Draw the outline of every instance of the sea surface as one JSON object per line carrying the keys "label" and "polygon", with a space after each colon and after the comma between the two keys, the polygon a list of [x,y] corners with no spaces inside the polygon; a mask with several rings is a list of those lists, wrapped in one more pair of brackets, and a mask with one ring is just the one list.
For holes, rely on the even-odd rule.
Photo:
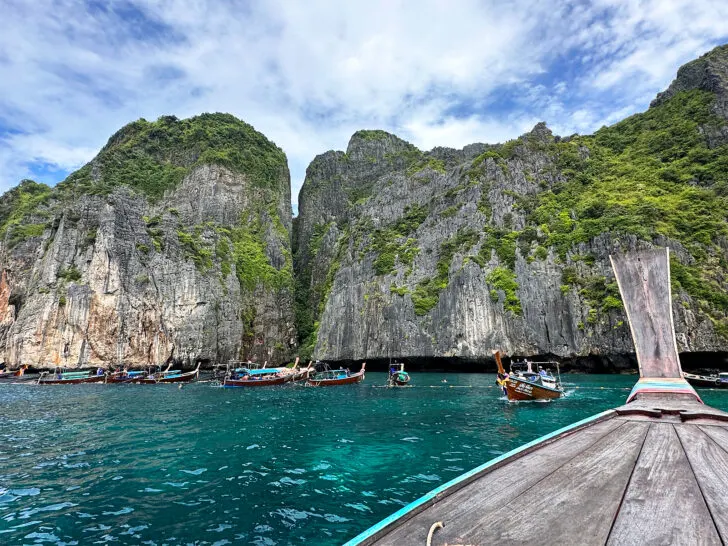
{"label": "sea surface", "polygon": [[[293,385],[254,389],[219,389],[208,384],[147,386],[125,385],[32,386],[0,385],[0,544],[302,544],[340,544],[445,481],[537,437],[624,402],[637,376],[597,375],[564,375],[568,396],[550,403],[508,403],[494,385],[495,375],[414,373],[411,388],[386,389],[384,373],[370,373],[363,384],[328,388],[308,388]],[[728,411],[728,390],[700,390],[705,402]]]}

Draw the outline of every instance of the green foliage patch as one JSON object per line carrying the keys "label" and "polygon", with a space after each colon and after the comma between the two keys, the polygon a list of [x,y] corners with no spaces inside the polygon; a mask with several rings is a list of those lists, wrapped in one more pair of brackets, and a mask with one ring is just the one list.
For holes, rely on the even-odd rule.
{"label": "green foliage patch", "polygon": [[492,288],[490,292],[491,299],[495,302],[500,301],[499,290],[505,294],[504,309],[518,315],[522,315],[522,309],[520,300],[517,295],[518,285],[515,274],[512,270],[505,267],[497,267],[487,275],[486,281]]}
{"label": "green foliage patch", "polygon": [[[204,164],[218,164],[245,175],[258,187],[276,189],[285,181],[286,163],[285,153],[251,126],[229,114],[207,113],[180,121],[176,116],[164,116],[153,122],[141,119],[129,124],[114,134],[95,160],[93,169],[89,164],[70,176],[58,186],[61,190],[82,192],[92,194],[107,194],[120,185],[127,185],[139,191],[152,200],[159,200],[167,190],[174,188],[193,167]],[[95,172],[101,174],[97,180]]]}
{"label": "green foliage patch", "polygon": [[410,267],[419,251],[416,239],[411,236],[429,215],[429,208],[421,205],[413,205],[405,209],[403,217],[393,224],[384,228],[377,229],[372,236],[372,242],[369,249],[377,253],[373,266],[377,275],[384,275],[394,272],[398,262]]}
{"label": "green foliage patch", "polygon": [[478,242],[479,238],[478,233],[470,229],[461,229],[452,237],[441,243],[438,258],[435,277],[419,282],[412,294],[412,299],[414,306],[415,314],[419,316],[427,314],[439,301],[440,292],[448,286],[450,266],[455,253],[466,251]]}

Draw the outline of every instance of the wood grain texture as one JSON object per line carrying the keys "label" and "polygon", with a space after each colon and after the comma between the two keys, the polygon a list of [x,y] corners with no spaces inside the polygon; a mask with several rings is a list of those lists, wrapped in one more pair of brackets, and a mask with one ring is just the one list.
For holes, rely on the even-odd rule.
{"label": "wood grain texture", "polygon": [[675,425],[675,429],[695,475],[704,499],[707,504],[714,522],[724,542],[728,539],[728,452],[721,447],[698,426],[690,425]]}
{"label": "wood grain texture", "polygon": [[671,303],[669,259],[667,249],[656,249],[623,255],[610,257],[628,317],[638,360],[641,377],[662,378],[682,378],[673,325]]}
{"label": "wood grain texture", "polygon": [[621,434],[621,424],[629,427],[630,423],[620,422],[611,419],[588,427],[524,456],[513,460],[505,466],[488,473],[461,490],[443,499],[394,529],[375,543],[379,544],[406,545],[410,544],[420,546],[425,543],[428,531],[432,523],[443,520],[445,528],[437,532],[433,545],[447,544],[466,544],[464,536],[468,530],[478,526],[481,522],[507,515],[502,507],[520,494],[528,490],[592,446],[607,438],[609,442],[617,441]]}
{"label": "wood grain texture", "polygon": [[651,425],[607,544],[622,545],[670,545],[675,544],[706,545],[721,544],[719,536],[697,482],[673,425],[668,423],[656,423]]}
{"label": "wood grain texture", "polygon": [[472,530],[463,534],[463,543],[484,544],[565,544],[575,540],[582,545],[602,545],[606,540],[649,428],[648,424],[631,422],[599,441],[526,491],[504,505],[497,518],[481,519]]}
{"label": "wood grain texture", "polygon": [[728,451],[728,427],[722,424],[718,426],[713,426],[701,425],[700,429],[709,436],[720,446],[725,450]]}

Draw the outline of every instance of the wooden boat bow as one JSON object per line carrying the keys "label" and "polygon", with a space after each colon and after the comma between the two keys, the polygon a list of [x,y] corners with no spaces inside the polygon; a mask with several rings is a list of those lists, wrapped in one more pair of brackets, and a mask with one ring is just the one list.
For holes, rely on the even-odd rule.
{"label": "wooden boat bow", "polygon": [[630,323],[641,375],[624,406],[606,411],[537,439],[494,459],[442,485],[350,540],[346,545],[425,545],[433,522],[445,524],[431,537],[433,546],[448,544],[728,544],[728,413],[707,406],[682,376],[672,322],[668,250],[657,249],[611,258]]}

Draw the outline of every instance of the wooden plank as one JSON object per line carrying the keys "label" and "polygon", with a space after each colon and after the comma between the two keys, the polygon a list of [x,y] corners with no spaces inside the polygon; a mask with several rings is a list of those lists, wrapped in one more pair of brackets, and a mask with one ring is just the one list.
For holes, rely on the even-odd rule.
{"label": "wooden plank", "polygon": [[728,429],[724,424],[716,426],[710,426],[702,425],[700,426],[701,430],[709,436],[720,446],[725,450],[728,451]]}
{"label": "wooden plank", "polygon": [[630,422],[590,447],[522,494],[512,499],[490,518],[481,518],[477,525],[454,538],[456,543],[495,544],[562,544],[573,543],[602,545],[606,540],[650,425],[643,423]]}
{"label": "wooden plank", "polygon": [[704,499],[708,506],[712,518],[724,542],[728,539],[728,452],[722,448],[698,426],[692,425],[675,425],[675,429],[695,475]]}
{"label": "wooden plank", "polygon": [[720,538],[676,432],[672,424],[655,423],[651,425],[647,437],[608,540],[608,544],[622,545],[629,544],[721,544]]}
{"label": "wooden plank", "polygon": [[611,419],[588,427],[511,462],[489,473],[457,492],[443,499],[394,529],[375,543],[392,545],[415,544],[419,546],[425,544],[429,528],[435,521],[445,521],[445,529],[437,531],[437,540],[432,544],[442,544],[446,539],[451,543],[458,543],[458,531],[477,524],[481,519],[493,517],[501,513],[501,507],[515,497],[531,488],[541,480],[604,438],[618,438],[621,426],[627,424]]}
{"label": "wooden plank", "polygon": [[662,378],[683,378],[677,351],[672,314],[670,284],[669,253],[667,249],[653,249],[630,254],[610,257],[628,317],[638,360],[641,377]]}

